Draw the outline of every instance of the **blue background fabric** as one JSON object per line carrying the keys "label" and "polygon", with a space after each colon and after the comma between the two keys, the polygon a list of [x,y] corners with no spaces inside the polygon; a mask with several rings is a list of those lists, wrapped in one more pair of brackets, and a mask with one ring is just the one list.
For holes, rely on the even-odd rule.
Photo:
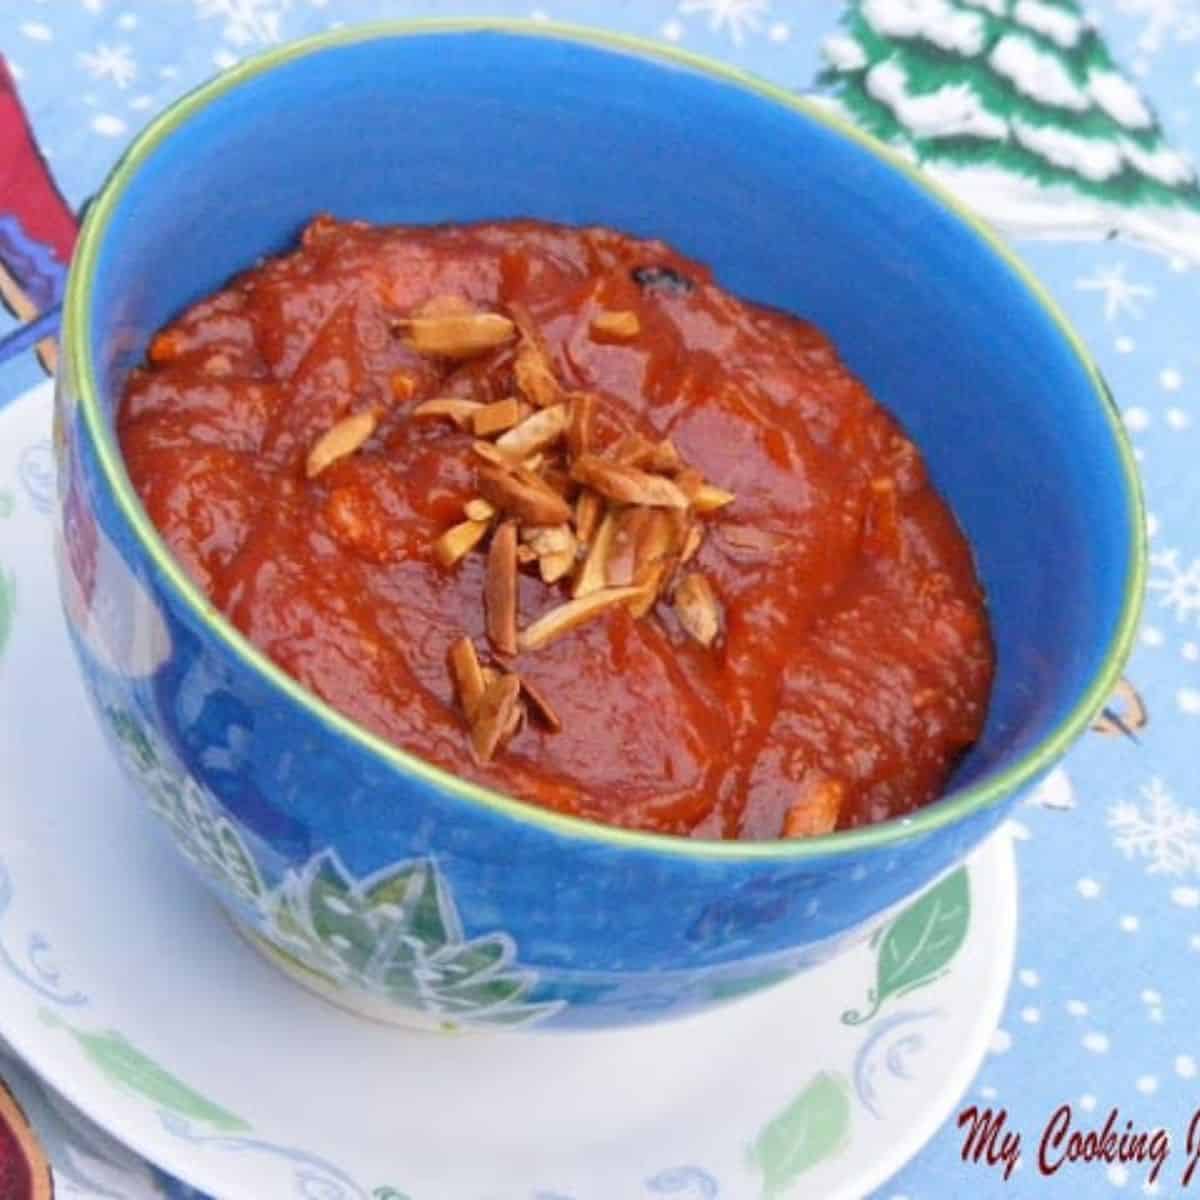
{"label": "blue background fabric", "polygon": [[[1171,1170],[1156,1186],[1144,1184],[1145,1167],[1091,1165],[1042,1180],[1026,1162],[1006,1185],[997,1173],[961,1164],[962,1134],[950,1124],[878,1196],[882,1200],[954,1196],[1176,1194],[1188,1125],[1200,1099],[1200,800],[1193,747],[1200,732],[1200,469],[1200,253],[1158,254],[1122,240],[1043,240],[1021,237],[1016,248],[1067,311],[1098,361],[1122,409],[1145,477],[1152,559],[1145,619],[1108,734],[1091,732],[1016,815],[1021,914],[1017,966],[1005,1016],[966,1102],[1006,1106],[1029,1151],[1055,1108],[1070,1102],[1078,1125],[1101,1124],[1112,1107],[1142,1130],[1164,1125],[1177,1143]],[[392,17],[530,16],[590,24],[661,39],[751,70],[781,85],[806,91],[818,86],[822,40],[836,31],[843,6],[827,0],[543,0],[540,7],[508,0],[406,0],[3,0],[0,43],[43,152],[68,202],[78,211],[137,129],[178,95],[251,52],[337,24]],[[1200,0],[1098,0],[1091,12],[1110,51],[1155,110],[1171,147],[1200,154]],[[45,376],[35,356],[25,351],[0,364],[0,406]],[[0,339],[18,326],[0,311]]]}

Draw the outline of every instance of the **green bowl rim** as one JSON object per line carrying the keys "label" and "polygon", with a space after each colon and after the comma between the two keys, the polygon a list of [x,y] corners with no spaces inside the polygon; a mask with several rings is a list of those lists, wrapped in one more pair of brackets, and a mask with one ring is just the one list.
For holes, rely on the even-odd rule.
{"label": "green bowl rim", "polygon": [[[1007,798],[1052,766],[1090,723],[1114,689],[1133,644],[1142,601],[1147,564],[1143,500],[1132,451],[1116,406],[1088,351],[1048,292],[1000,238],[953,196],[896,153],[815,102],[719,62],[646,39],[576,25],[524,20],[466,18],[369,23],[314,35],[253,57],[182,96],[151,122],[130,144],[89,209],[72,260],[64,306],[64,352],[100,466],[122,513],[162,575],[220,643],[322,723],[397,768],[496,814],[558,834],[602,845],[705,860],[800,862],[891,846],[944,828]],[[1131,569],[1126,583],[1121,620],[1107,654],[1087,691],[1054,730],[1000,774],[945,797],[904,817],[816,838],[754,842],[703,840],[624,829],[550,811],[459,778],[385,741],[335,710],[286,673],[228,623],[179,566],[145,512],[124,469],[121,452],[101,410],[87,331],[98,253],[108,223],[130,180],[163,140],[197,111],[246,81],[297,58],[363,41],[416,35],[494,33],[580,42],[699,72],[772,101],[851,140],[924,191],[968,226],[1006,265],[1036,299],[1079,359],[1107,416],[1120,456],[1129,500]]]}

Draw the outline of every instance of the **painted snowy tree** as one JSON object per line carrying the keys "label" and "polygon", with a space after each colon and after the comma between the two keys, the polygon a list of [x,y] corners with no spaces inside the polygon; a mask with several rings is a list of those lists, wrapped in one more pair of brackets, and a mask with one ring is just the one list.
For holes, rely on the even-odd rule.
{"label": "painted snowy tree", "polygon": [[1114,62],[1098,32],[1075,0],[851,0],[840,30],[823,44],[827,67],[820,80],[843,115],[919,163],[989,221],[1013,233],[1060,238],[1096,238],[1119,234],[1163,253],[1200,262],[1200,192],[1192,162],[1167,145],[1164,133],[1149,105]]}

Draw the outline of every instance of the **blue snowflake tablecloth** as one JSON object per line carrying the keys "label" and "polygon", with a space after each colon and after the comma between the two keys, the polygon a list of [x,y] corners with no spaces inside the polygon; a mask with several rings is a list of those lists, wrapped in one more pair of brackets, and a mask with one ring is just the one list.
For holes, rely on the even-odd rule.
{"label": "blue snowflake tablecloth", "polygon": [[[1129,672],[1100,722],[1016,815],[1022,906],[1018,965],[1007,1010],[968,1102],[1005,1107],[1030,1142],[1059,1104],[1071,1103],[1077,1124],[1100,1123],[1113,1106],[1143,1129],[1165,1126],[1181,1146],[1200,1093],[1200,799],[1194,749],[1200,728],[1200,203],[1191,153],[1200,150],[1200,0],[973,0],[545,0],[539,9],[505,0],[123,0],[4,0],[0,35],[0,406],[53,370],[55,314],[76,214],[135,131],[181,92],[266,45],[342,23],[397,16],[504,15],[589,23],[662,39],[744,66],[790,88],[820,92],[852,119],[912,157],[1007,232],[1083,333],[1118,398],[1146,478],[1152,558],[1146,614]],[[1045,1180],[1023,1163],[1006,1185],[998,1172],[961,1164],[962,1133],[950,1124],[880,1196],[884,1200],[956,1196],[1177,1194],[1179,1171],[1148,1186],[1144,1168],[1100,1164]],[[0,1056],[0,1074],[20,1075],[20,1066]]]}

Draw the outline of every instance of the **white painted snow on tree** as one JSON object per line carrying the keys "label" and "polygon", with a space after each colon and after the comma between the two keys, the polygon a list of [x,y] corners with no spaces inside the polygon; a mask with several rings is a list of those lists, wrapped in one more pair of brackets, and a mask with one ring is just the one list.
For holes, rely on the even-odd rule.
{"label": "white painted snow on tree", "polygon": [[1112,71],[1093,69],[1088,73],[1088,91],[1100,108],[1119,124],[1130,129],[1149,128],[1153,123],[1153,116],[1133,85],[1119,73]]}
{"label": "white painted snow on tree", "polygon": [[1169,187],[1187,183],[1195,178],[1195,172],[1188,159],[1181,154],[1165,147],[1149,150],[1128,139],[1121,139],[1121,147],[1124,157],[1142,174],[1153,178]]}
{"label": "white painted snow on tree", "polygon": [[885,38],[922,38],[944,50],[970,57],[980,53],[986,42],[986,24],[978,14],[953,7],[948,0],[866,0],[861,9],[863,17],[876,33]]}
{"label": "white painted snow on tree", "polygon": [[933,178],[945,186],[984,219],[1014,235],[1063,240],[1093,240],[1107,232],[1119,233],[1134,242],[1158,253],[1200,264],[1200,214],[1183,207],[1171,208],[1164,206],[1133,208],[1083,195],[1067,184],[1047,185],[1002,168],[976,165],[959,166],[938,161],[926,161],[921,166]]}
{"label": "white painted snow on tree", "polygon": [[843,34],[828,36],[823,42],[822,49],[827,61],[836,69],[843,72],[851,72],[859,70],[868,64],[868,59],[866,53],[855,39]]}
{"label": "white painted snow on tree", "polygon": [[1082,19],[1060,8],[1034,0],[1017,0],[1013,13],[1014,18],[1022,25],[1054,41],[1066,50],[1076,46],[1086,26]]}
{"label": "white painted snow on tree", "polygon": [[989,63],[996,72],[1008,78],[1023,95],[1040,103],[1083,112],[1093,105],[1087,93],[1078,87],[1059,59],[1041,50],[1027,38],[1018,34],[1004,34],[996,44],[989,57]]}
{"label": "white painted snow on tree", "polygon": [[1006,122],[988,111],[969,85],[963,83],[946,85],[929,94],[914,96],[908,92],[906,73],[899,65],[889,60],[876,65],[866,76],[866,88],[873,97],[889,107],[899,121],[918,137],[927,138],[970,136],[1003,140],[1009,135]]}
{"label": "white painted snow on tree", "polygon": [[1012,124],[1016,140],[1028,150],[1055,166],[1072,171],[1093,182],[1102,182],[1120,173],[1123,167],[1122,149],[1114,143],[1078,135],[1056,127],[1034,125],[1015,117]]}

